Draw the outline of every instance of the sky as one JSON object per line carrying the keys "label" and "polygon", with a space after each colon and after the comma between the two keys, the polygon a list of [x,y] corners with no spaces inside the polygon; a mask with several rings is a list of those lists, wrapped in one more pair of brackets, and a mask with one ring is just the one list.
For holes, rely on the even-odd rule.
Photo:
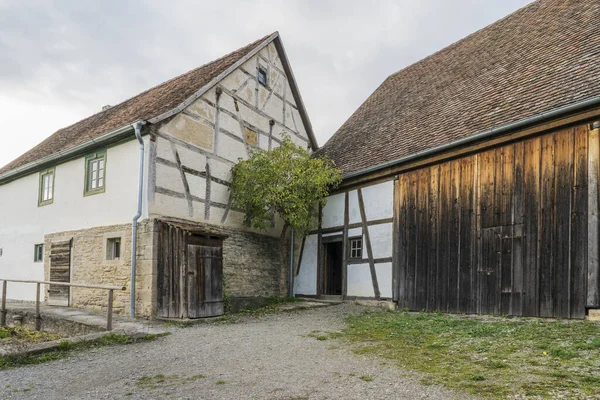
{"label": "sky", "polygon": [[99,111],[105,105],[114,105],[142,91],[230,52],[274,31],[279,31],[319,144],[323,145],[386,77],[526,5],[531,0],[278,0],[229,1],[185,0],[104,0],[100,1],[0,0],[0,166],[7,164],[58,130]]}

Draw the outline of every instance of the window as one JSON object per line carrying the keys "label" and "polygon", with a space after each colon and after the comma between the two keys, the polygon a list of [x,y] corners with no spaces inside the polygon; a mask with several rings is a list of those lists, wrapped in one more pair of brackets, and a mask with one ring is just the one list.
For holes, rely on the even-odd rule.
{"label": "window", "polygon": [[362,259],[362,238],[352,238],[348,241],[350,241],[350,258],[355,259]]}
{"label": "window", "polygon": [[38,200],[38,206],[42,206],[50,204],[53,202],[54,178],[54,168],[40,172],[40,178]]}
{"label": "window", "polygon": [[258,82],[264,86],[267,87],[268,85],[268,74],[266,69],[262,67],[259,67],[258,74]]}
{"label": "window", "polygon": [[105,186],[106,153],[105,151],[103,152],[99,152],[86,156],[85,177],[85,195],[90,195],[104,192]]}
{"label": "window", "polygon": [[258,135],[256,131],[250,128],[246,127],[244,127],[244,131],[246,143],[247,145],[256,146],[257,146],[258,142]]}
{"label": "window", "polygon": [[34,262],[43,262],[43,244],[36,244],[34,247]]}
{"label": "window", "polygon": [[118,260],[120,259],[121,247],[121,238],[109,238],[107,240],[106,255],[106,259],[109,260]]}

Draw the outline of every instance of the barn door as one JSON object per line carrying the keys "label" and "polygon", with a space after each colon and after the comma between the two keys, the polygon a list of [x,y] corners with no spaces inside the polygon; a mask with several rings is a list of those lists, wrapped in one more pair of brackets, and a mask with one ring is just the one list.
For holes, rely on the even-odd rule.
{"label": "barn door", "polygon": [[210,317],[222,315],[224,311],[223,306],[223,285],[222,278],[223,274],[222,261],[222,248],[221,241],[212,239],[201,239],[195,243],[189,243],[187,247],[188,271],[187,270],[188,317],[193,318]]}
{"label": "barn door", "polygon": [[[51,243],[50,250],[50,264],[49,269],[50,281],[70,283],[71,248],[72,240],[67,240],[65,241],[59,241]],[[48,292],[48,302],[50,305],[69,306],[70,291],[70,287],[66,286],[49,285]]]}

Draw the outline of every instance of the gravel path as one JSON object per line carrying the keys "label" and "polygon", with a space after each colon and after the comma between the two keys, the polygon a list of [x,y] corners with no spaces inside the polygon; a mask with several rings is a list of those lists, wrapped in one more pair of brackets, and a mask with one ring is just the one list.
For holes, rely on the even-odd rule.
{"label": "gravel path", "polygon": [[[437,386],[424,386],[413,376],[379,359],[354,355],[345,345],[333,340],[320,341],[306,335],[315,330],[334,331],[343,328],[343,316],[363,309],[350,303],[334,306],[296,312],[272,314],[260,319],[252,319],[236,324],[217,325],[201,324],[186,328],[174,328],[170,336],[139,344],[109,347],[84,351],[66,359],[33,366],[28,366],[0,372],[0,399],[11,399],[229,399],[465,399],[465,394],[457,394]],[[364,381],[360,376],[370,376],[372,381]]]}

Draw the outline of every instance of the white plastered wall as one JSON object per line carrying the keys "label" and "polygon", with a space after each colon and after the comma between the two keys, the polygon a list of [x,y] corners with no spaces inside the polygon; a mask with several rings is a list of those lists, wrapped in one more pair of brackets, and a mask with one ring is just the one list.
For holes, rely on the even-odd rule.
{"label": "white plastered wall", "polygon": [[[309,140],[306,128],[301,119],[278,53],[272,42],[232,72],[190,105],[181,113],[159,128],[156,141],[155,174],[149,210],[151,215],[165,215],[243,229],[243,214],[231,208],[229,186],[231,168],[240,158],[246,159],[253,148],[270,149],[278,146],[283,135],[287,135],[298,145],[309,148]],[[258,84],[257,77],[259,68],[267,69],[268,73],[268,87]],[[282,227],[278,220],[269,235],[278,236]]]}
{"label": "white plastered wall", "polygon": [[[393,249],[392,229],[393,207],[393,180],[361,188],[372,251],[375,262],[375,269],[381,298],[392,298],[392,265],[390,261]],[[362,262],[349,262],[347,270],[347,296],[366,297],[375,297],[369,264],[367,260],[366,236],[363,231],[362,225],[355,227],[362,223],[357,190],[350,190],[348,194],[348,205],[349,224],[355,226],[348,229],[348,238],[360,236],[363,240],[363,253]],[[318,268],[317,257],[317,235],[313,234],[306,237],[299,273],[296,278],[295,294],[316,295],[317,272]],[[345,193],[340,193],[329,197],[326,205],[323,209],[322,222],[322,228],[332,228],[339,227],[339,231],[327,233],[322,236],[342,234],[344,222]]]}
{"label": "white plastered wall", "polygon": [[[54,198],[53,203],[38,208],[39,173],[34,173],[0,186],[0,248],[2,252],[0,259],[0,277],[11,279],[44,280],[44,262],[34,262],[34,245],[44,243],[45,234],[84,229],[94,227],[130,223],[137,209],[137,200],[139,161],[139,144],[136,139],[107,149],[105,179],[105,192],[89,196],[84,196],[85,157],[55,165]],[[35,300],[35,285],[9,283],[7,293],[8,299],[31,301]],[[145,137],[146,146],[150,141]]]}

